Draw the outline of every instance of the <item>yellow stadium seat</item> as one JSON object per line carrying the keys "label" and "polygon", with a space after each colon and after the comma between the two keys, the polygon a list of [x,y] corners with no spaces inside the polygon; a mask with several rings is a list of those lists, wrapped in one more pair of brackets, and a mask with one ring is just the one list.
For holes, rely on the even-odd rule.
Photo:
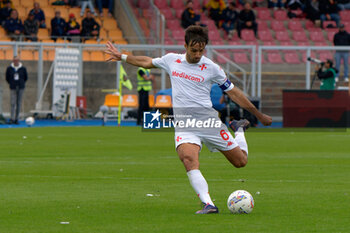
{"label": "yellow stadium seat", "polygon": [[55,57],[55,50],[48,50],[43,52],[43,57],[45,61],[54,61]]}
{"label": "yellow stadium seat", "polygon": [[42,7],[43,12],[44,11],[46,19],[46,24],[51,24],[51,19],[55,17],[55,12],[54,8],[50,7]]}
{"label": "yellow stadium seat", "polygon": [[100,31],[99,38],[103,39],[107,39],[108,38],[107,33],[105,29],[100,29]]}
{"label": "yellow stadium seat", "polygon": [[20,0],[12,0],[12,2],[14,6],[14,8],[18,9],[17,8],[22,4],[20,4]]}
{"label": "yellow stadium seat", "polygon": [[149,97],[149,107],[152,108],[154,107],[154,95],[150,94]]}
{"label": "yellow stadium seat", "polygon": [[48,29],[44,28],[39,28],[38,33],[37,35],[39,40],[47,39],[51,38],[50,37]]}
{"label": "yellow stadium seat", "polygon": [[32,50],[21,50],[19,53],[20,59],[24,61],[30,61],[34,60],[34,55]]}
{"label": "yellow stadium seat", "polygon": [[155,104],[154,107],[157,108],[170,108],[172,107],[171,96],[167,95],[158,95],[156,98]]}
{"label": "yellow stadium seat", "polygon": [[15,9],[17,10],[19,19],[23,20],[22,21],[23,24],[24,22],[24,20],[27,19],[28,15],[28,13],[25,7],[19,7]]}
{"label": "yellow stadium seat", "polygon": [[83,51],[82,57],[83,55],[83,61],[90,61],[91,57],[90,52],[88,51]]}
{"label": "yellow stadium seat", "polygon": [[107,30],[110,30],[117,29],[117,24],[115,19],[111,18],[105,18],[103,21],[103,28]]}
{"label": "yellow stadium seat", "polygon": [[46,43],[54,43],[54,40],[50,39],[42,39],[41,42]]}
{"label": "yellow stadium seat", "polygon": [[117,40],[113,40],[114,43],[117,44],[128,44],[126,40],[125,42],[125,40],[121,38],[122,39]]}
{"label": "yellow stadium seat", "polygon": [[103,52],[101,51],[92,51],[91,54],[91,61],[105,61],[105,57]]}
{"label": "yellow stadium seat", "polygon": [[5,52],[2,50],[0,50],[0,58],[1,60],[5,60]]}
{"label": "yellow stadium seat", "polygon": [[109,38],[113,39],[111,40],[116,40],[124,38],[123,37],[123,35],[121,31],[117,29],[118,30],[109,30],[108,34]]}
{"label": "yellow stadium seat", "polygon": [[36,0],[34,1],[39,3],[41,8],[44,7],[50,6],[49,5],[48,0]]}
{"label": "yellow stadium seat", "polygon": [[4,51],[5,53],[5,59],[8,60],[13,60],[13,50],[12,49],[8,49]]}
{"label": "yellow stadium seat", "polygon": [[32,0],[21,0],[21,6],[24,7],[32,9],[33,7],[34,1]]}
{"label": "yellow stadium seat", "polygon": [[138,99],[137,95],[124,95],[122,99],[122,107],[138,108]]}
{"label": "yellow stadium seat", "polygon": [[105,96],[105,100],[104,105],[108,107],[118,107],[119,105],[119,95],[112,94],[108,94]]}
{"label": "yellow stadium seat", "polygon": [[97,40],[91,39],[87,40],[85,40],[84,43],[87,44],[98,44]]}

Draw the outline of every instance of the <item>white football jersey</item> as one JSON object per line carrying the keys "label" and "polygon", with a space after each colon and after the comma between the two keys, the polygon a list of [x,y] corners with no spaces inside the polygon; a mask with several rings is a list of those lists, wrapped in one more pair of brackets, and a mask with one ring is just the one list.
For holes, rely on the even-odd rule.
{"label": "white football jersey", "polygon": [[153,59],[152,62],[154,66],[166,70],[170,77],[172,89],[172,103],[174,108],[212,108],[212,104],[210,96],[211,86],[216,83],[224,90],[227,91],[233,89],[233,84],[228,83],[225,72],[216,64],[207,57],[203,56],[198,63],[193,64],[186,61],[186,54],[178,54],[170,53],[162,57]]}

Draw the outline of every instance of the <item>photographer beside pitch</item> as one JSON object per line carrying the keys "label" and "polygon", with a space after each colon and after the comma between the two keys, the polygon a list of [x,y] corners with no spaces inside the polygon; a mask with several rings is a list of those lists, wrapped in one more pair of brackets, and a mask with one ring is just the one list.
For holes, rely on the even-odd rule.
{"label": "photographer beside pitch", "polygon": [[333,63],[332,60],[328,59],[327,60],[325,63],[321,63],[320,65],[316,65],[315,69],[317,73],[317,77],[321,80],[321,83],[320,90],[334,90],[335,88],[335,79],[337,75],[337,70],[333,67]]}
{"label": "photographer beside pitch", "polygon": [[[168,53],[162,57],[153,59],[146,56],[137,56],[122,54],[117,49],[111,42],[107,42],[107,49],[106,53],[110,55],[109,61],[123,61],[133,65],[147,69],[154,68],[161,68],[167,71],[171,80],[174,117],[177,118],[177,111],[185,111],[191,115],[201,119],[209,119],[213,118],[221,123],[217,111],[212,108],[212,103],[210,97],[210,91],[213,83],[217,83],[223,91],[225,91],[233,101],[253,114],[265,125],[270,125],[272,121],[271,117],[260,112],[255,107],[240,90],[231,83],[227,78],[225,73],[219,66],[203,55],[208,41],[208,29],[200,26],[189,26],[185,32],[185,45],[186,53],[182,54]],[[212,151],[220,151],[229,161],[233,165],[238,168],[243,167],[247,164],[248,156],[248,146],[244,134],[249,125],[247,120],[231,121],[230,126],[236,134],[234,139],[226,125],[222,124],[218,127],[208,129],[204,128],[200,128],[193,130],[186,128],[183,129],[175,127],[175,144],[178,155],[185,167],[190,183],[205,207],[195,213],[199,214],[204,214],[219,213],[218,209],[214,204],[209,194],[208,185],[205,179],[199,169],[199,155],[203,142]]]}

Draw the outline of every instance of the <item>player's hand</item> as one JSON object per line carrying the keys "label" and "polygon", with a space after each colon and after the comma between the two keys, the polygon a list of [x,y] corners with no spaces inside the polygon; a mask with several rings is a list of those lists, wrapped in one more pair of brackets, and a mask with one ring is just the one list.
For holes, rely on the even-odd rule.
{"label": "player's hand", "polygon": [[114,45],[109,41],[108,41],[106,45],[107,49],[105,51],[106,55],[107,54],[111,56],[106,60],[109,61],[120,61],[121,59],[121,55],[122,55]]}
{"label": "player's hand", "polygon": [[258,119],[264,126],[268,126],[271,125],[272,121],[272,119],[269,115],[263,114],[261,114],[258,118]]}

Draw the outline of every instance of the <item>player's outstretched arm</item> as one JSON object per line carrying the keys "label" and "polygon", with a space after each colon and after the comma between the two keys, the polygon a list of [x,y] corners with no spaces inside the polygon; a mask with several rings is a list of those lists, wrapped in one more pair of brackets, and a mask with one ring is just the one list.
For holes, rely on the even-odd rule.
{"label": "player's outstretched arm", "polygon": [[272,118],[269,116],[260,112],[249,100],[244,94],[241,90],[236,87],[234,87],[234,88],[226,92],[231,99],[233,101],[251,113],[256,116],[261,123],[266,126],[269,125],[271,125],[272,121]]}
{"label": "player's outstretched arm", "polygon": [[108,41],[106,45],[107,49],[106,48],[105,53],[109,54],[111,56],[106,60],[109,61],[119,61],[123,60],[130,64],[135,65],[133,66],[141,67],[149,69],[152,68],[156,68],[152,63],[152,57],[142,56],[124,55],[118,51],[118,50],[112,43]]}

